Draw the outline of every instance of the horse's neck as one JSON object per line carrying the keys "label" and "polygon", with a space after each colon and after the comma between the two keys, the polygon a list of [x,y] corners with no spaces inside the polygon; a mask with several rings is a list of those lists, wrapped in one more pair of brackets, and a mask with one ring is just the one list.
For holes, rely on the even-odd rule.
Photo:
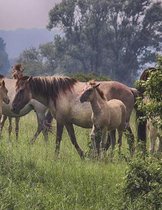
{"label": "horse's neck", "polygon": [[95,89],[95,94],[92,100],[90,101],[92,108],[94,114],[99,114],[101,111],[106,102],[106,101],[103,100],[96,90]]}

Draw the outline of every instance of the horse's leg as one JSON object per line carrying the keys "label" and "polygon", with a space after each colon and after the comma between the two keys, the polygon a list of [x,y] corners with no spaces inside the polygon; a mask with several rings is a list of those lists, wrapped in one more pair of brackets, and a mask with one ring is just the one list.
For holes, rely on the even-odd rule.
{"label": "horse's leg", "polygon": [[121,151],[122,141],[122,137],[123,131],[122,130],[118,130],[118,141],[119,151],[119,155],[121,155]]}
{"label": "horse's leg", "polygon": [[92,153],[93,157],[95,157],[97,153],[96,143],[95,138],[95,126],[93,125],[92,129],[90,134],[92,147],[93,151],[93,155]]}
{"label": "horse's leg", "polygon": [[1,119],[0,120],[0,138],[2,133],[2,132],[5,122],[7,118],[7,116],[6,115],[2,115]]}
{"label": "horse's leg", "polygon": [[20,117],[16,117],[15,120],[15,124],[16,124],[15,128],[16,140],[18,140],[19,129],[19,125]]}
{"label": "horse's leg", "polygon": [[127,138],[127,142],[129,146],[129,150],[132,157],[135,151],[135,144],[134,135],[131,128],[129,124],[128,124],[126,128],[126,132],[125,133]]}
{"label": "horse's leg", "polygon": [[158,147],[157,152],[161,153],[162,151],[162,136],[159,135],[159,143]]}
{"label": "horse's leg", "polygon": [[34,135],[30,142],[32,145],[34,143],[41,132],[41,130],[44,136],[45,141],[48,141],[48,133],[44,131],[43,130],[43,121],[45,117],[43,113],[43,115],[36,112],[37,119],[37,123],[38,125],[37,130]]}
{"label": "horse's leg", "polygon": [[[107,137],[107,141],[105,147],[106,152],[107,151],[111,145],[111,140],[109,132],[108,131]],[[114,130],[115,135],[114,133],[115,137],[116,135],[116,130]]]}
{"label": "horse's leg", "polygon": [[57,157],[60,151],[60,144],[62,139],[62,135],[64,126],[63,124],[60,124],[57,120],[56,124],[57,124],[56,139],[56,149],[55,150]]}
{"label": "horse's leg", "polygon": [[82,150],[78,144],[75,136],[74,129],[73,125],[71,123],[67,123],[66,125],[65,123],[65,126],[70,137],[72,143],[75,147],[77,151],[81,158],[85,157],[84,156],[83,150]]}
{"label": "horse's leg", "polygon": [[115,130],[113,130],[109,132],[111,141],[111,148],[112,146],[111,154],[111,158],[113,158],[114,149],[116,144]]}
{"label": "horse's leg", "polygon": [[10,117],[8,117],[9,121],[8,134],[9,134],[9,142],[11,138],[10,137],[11,137],[12,127],[12,118]]}

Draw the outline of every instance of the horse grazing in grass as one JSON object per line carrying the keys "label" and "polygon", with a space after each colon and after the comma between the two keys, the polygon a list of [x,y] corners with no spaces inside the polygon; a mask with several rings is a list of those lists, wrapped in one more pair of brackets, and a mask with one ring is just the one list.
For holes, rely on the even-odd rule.
{"label": "horse grazing in grass", "polygon": [[[2,110],[3,118],[1,123],[0,124],[0,131],[3,127],[4,123],[8,116],[11,121],[11,118],[16,118],[16,138],[18,138],[18,133],[19,117],[23,116],[27,114],[31,111],[34,110],[36,114],[37,118],[38,125],[37,130],[32,138],[30,142],[33,143],[34,143],[39,134],[42,132],[44,136],[45,141],[49,140],[48,139],[48,130],[50,122],[52,121],[50,117],[50,121],[49,119],[49,115],[46,120],[46,118],[48,110],[49,109],[39,102],[33,99],[29,101],[19,114],[14,113],[11,109],[12,107],[11,105],[13,100],[16,93],[16,79],[9,79],[4,77],[3,79],[4,79],[6,86],[8,90],[8,94],[10,101],[10,103],[8,104],[3,103]],[[10,124],[9,131],[9,138],[10,136],[11,130],[11,126]],[[49,123],[45,123],[47,119],[48,122]],[[20,76],[19,80],[21,78]]]}
{"label": "horse grazing in grass", "polygon": [[[103,150],[104,149],[106,145],[106,140],[107,132],[108,130],[110,135],[112,148],[113,150],[115,146],[115,140],[113,131],[117,129],[118,133],[118,136],[119,154],[121,150],[122,140],[122,136],[123,132],[126,127],[126,107],[123,102],[117,99],[112,99],[108,101],[107,102],[106,98],[103,93],[99,88],[100,83],[99,85],[94,82],[90,82],[89,84],[83,93],[80,98],[81,103],[86,102],[90,102],[92,109],[92,120],[93,126],[91,134],[92,144],[95,150],[97,149],[98,155],[100,152],[100,141],[102,145]],[[101,140],[99,139],[95,139],[96,136],[100,136],[97,134],[100,133],[101,135]]]}
{"label": "horse grazing in grass", "polygon": [[[42,103],[49,108],[53,116],[56,120],[57,124],[56,145],[56,152],[58,155],[60,148],[60,144],[62,137],[63,127],[65,126],[72,142],[80,156],[83,157],[84,153],[78,144],[75,136],[73,124],[86,128],[92,128],[92,124],[91,117],[92,111],[90,103],[80,103],[80,96],[86,84],[85,82],[79,82],[73,78],[65,77],[52,77],[24,77],[17,81],[17,93],[12,103],[12,110],[17,113],[29,102],[32,98],[37,100]],[[128,131],[130,132],[130,136],[133,136],[129,123],[131,113],[134,106],[135,98],[133,93],[131,89],[127,86],[118,82],[114,81],[100,81],[100,87],[103,92],[108,100],[113,99],[111,98],[122,100],[126,107],[126,121],[128,125]]]}
{"label": "horse grazing in grass", "polygon": [[[138,126],[138,138],[144,142],[146,146],[146,133],[148,130],[148,135],[150,142],[150,153],[154,153],[155,152],[156,142],[159,138],[159,143],[157,151],[160,152],[162,152],[162,132],[161,130],[156,128],[153,124],[151,119],[147,120],[145,120],[139,121]],[[140,80],[147,81],[148,77],[149,77],[151,72],[156,71],[156,68],[152,67],[150,68],[148,68],[143,71],[140,77]],[[137,89],[139,90],[140,95],[144,101],[144,103],[146,103],[150,100],[144,95],[145,90],[142,88]],[[145,114],[141,111],[139,110],[135,113],[137,113],[137,118],[145,116]]]}

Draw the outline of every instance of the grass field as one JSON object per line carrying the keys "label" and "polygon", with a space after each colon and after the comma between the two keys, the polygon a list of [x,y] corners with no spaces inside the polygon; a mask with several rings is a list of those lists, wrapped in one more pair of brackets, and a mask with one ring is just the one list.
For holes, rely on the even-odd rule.
{"label": "grass field", "polygon": [[[49,134],[49,142],[45,143],[41,134],[34,145],[30,145],[29,141],[36,129],[36,119],[34,113],[30,113],[30,114],[20,119],[20,128],[19,141],[16,142],[14,134],[12,134],[12,141],[8,142],[7,125],[6,123],[1,141],[0,154],[0,210],[10,209],[23,210],[28,209],[32,210],[36,209],[57,210],[61,209],[72,210],[112,210],[123,209],[123,199],[122,192],[127,164],[124,158],[119,159],[117,149],[115,152],[115,156],[113,162],[109,160],[109,157],[105,158],[104,161],[93,160],[87,157],[85,160],[81,160],[71,143],[67,135],[66,131],[64,131],[60,154],[59,158],[56,158],[54,153],[55,143],[55,123],[53,126],[54,134]],[[83,129],[75,127],[77,139],[84,151],[88,151],[89,134],[89,130]],[[123,157],[129,156],[126,141],[124,137],[123,142]]]}

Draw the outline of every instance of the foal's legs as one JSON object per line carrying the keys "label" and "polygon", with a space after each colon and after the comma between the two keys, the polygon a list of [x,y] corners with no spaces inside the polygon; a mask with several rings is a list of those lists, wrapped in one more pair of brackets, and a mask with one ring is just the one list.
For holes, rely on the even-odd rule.
{"label": "foal's legs", "polygon": [[84,156],[84,154],[82,150],[78,144],[76,139],[74,129],[73,124],[69,123],[66,123],[65,126],[66,128],[72,143],[75,147],[77,151],[81,158],[85,157]]}
{"label": "foal's legs", "polygon": [[116,130],[113,130],[109,132],[111,141],[111,148],[112,146],[111,154],[111,158],[113,158],[113,155],[116,142],[115,131]]}

